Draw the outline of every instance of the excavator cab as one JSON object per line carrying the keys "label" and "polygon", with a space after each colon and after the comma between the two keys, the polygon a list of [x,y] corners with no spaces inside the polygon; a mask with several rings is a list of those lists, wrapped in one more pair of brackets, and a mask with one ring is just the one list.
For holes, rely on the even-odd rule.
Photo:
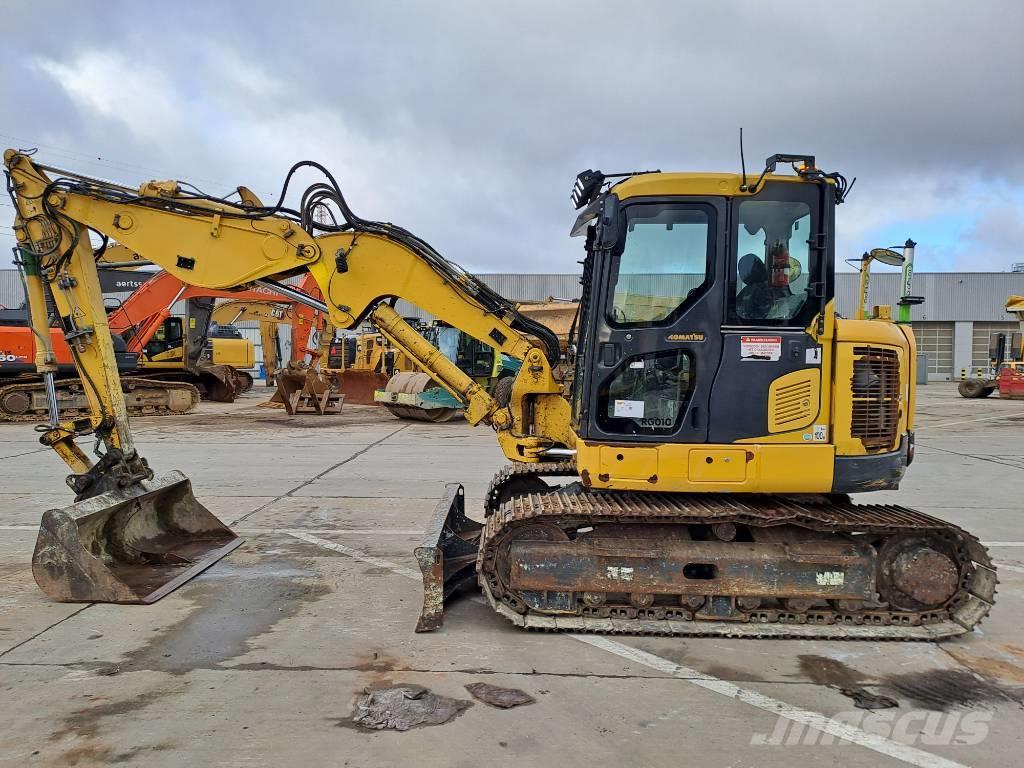
{"label": "excavator cab", "polygon": [[[573,405],[574,428],[581,438],[596,445],[629,441],[637,446],[729,444],[769,434],[769,388],[782,377],[819,379],[821,368],[821,341],[805,331],[817,317],[823,318],[833,294],[831,241],[834,194],[830,185],[767,181],[753,198],[678,194],[679,185],[658,175],[645,183],[645,176],[636,176],[608,194],[593,233],[585,279],[586,308],[581,317]],[[651,461],[636,461],[628,470],[598,455],[611,452],[598,448],[586,454],[596,460],[593,475],[632,479],[658,491],[668,480]],[[748,461],[708,463],[696,482],[734,482],[747,476]]]}

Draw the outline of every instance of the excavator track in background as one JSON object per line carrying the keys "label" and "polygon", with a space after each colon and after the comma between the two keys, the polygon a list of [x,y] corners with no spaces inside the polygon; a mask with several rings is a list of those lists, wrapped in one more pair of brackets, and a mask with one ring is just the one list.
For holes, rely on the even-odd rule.
{"label": "excavator track in background", "polygon": [[854,504],[844,496],[787,497],[758,495],[630,493],[586,490],[578,481],[562,487],[548,486],[545,477],[574,475],[573,462],[510,466],[497,475],[487,492],[485,525],[466,538],[466,544],[478,544],[476,567],[479,583],[492,607],[518,627],[553,631],[776,638],[936,640],[967,633],[986,616],[995,598],[996,574],[985,548],[970,533],[934,517],[901,506]]}
{"label": "excavator track in background", "polygon": [[[128,415],[132,417],[186,414],[194,410],[200,401],[200,392],[194,385],[181,381],[170,381],[131,376],[125,376],[121,380]],[[48,411],[44,386],[42,382],[17,383],[17,381],[0,384],[0,421],[15,422],[37,422],[48,419]],[[75,378],[57,380],[56,385],[62,418],[69,419],[88,418],[90,412],[82,380]]]}

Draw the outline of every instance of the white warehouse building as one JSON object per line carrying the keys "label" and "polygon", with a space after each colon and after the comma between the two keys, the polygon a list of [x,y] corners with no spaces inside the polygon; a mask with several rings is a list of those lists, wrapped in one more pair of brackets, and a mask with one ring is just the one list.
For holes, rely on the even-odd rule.
{"label": "white warehouse building", "polygon": [[[961,371],[987,366],[989,337],[992,332],[1011,332],[1019,329],[1019,323],[1003,309],[1009,295],[1024,295],[1024,272],[984,273],[918,273],[914,275],[913,293],[926,299],[923,304],[912,308],[912,321],[920,351],[928,357],[929,381],[948,381],[958,379]],[[494,273],[478,275],[482,280],[501,294],[513,300],[541,300],[550,298],[578,299],[580,294],[579,274],[550,274]],[[869,303],[897,305],[900,276],[898,272],[879,272],[872,275]],[[837,278],[838,309],[845,316],[853,316],[857,301],[859,276],[855,273],[838,273]],[[17,308],[24,300],[21,284],[15,269],[0,270],[0,307]],[[257,359],[262,359],[258,329],[251,324],[239,326],[243,333],[257,345]],[[401,301],[397,309],[405,316],[425,316],[421,311]],[[123,300],[126,294],[116,294]]]}

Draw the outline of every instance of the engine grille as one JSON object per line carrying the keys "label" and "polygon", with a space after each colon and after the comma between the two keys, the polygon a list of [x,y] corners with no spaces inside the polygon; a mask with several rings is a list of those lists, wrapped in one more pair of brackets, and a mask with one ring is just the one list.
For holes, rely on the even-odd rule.
{"label": "engine grille", "polygon": [[900,407],[900,383],[898,354],[895,349],[866,347],[855,347],[854,354],[859,358],[854,360],[851,384],[852,400],[851,435],[860,439],[868,451],[891,450],[895,445],[899,423]]}

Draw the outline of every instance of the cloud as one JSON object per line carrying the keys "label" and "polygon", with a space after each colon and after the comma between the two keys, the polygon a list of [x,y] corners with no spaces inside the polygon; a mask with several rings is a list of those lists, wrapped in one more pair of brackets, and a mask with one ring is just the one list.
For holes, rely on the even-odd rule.
{"label": "cloud", "polygon": [[[103,9],[67,5],[53,35],[15,37],[0,55],[0,99],[20,108],[0,134],[64,151],[58,162],[90,173],[101,169],[133,185],[151,176],[176,177],[223,191],[244,183],[271,200],[292,162],[316,158],[334,170],[356,212],[397,222],[421,234],[451,258],[477,271],[573,271],[582,252],[566,235],[573,218],[567,191],[582,168],[732,170],[738,168],[737,129],[745,126],[748,166],[776,151],[814,152],[822,167],[859,178],[849,203],[838,210],[839,256],[853,256],[902,231],[920,241],[921,268],[998,264],[1015,247],[1013,227],[981,228],[989,211],[977,201],[1024,173],[1024,105],[1014,81],[1024,69],[1024,50],[1016,39],[1024,23],[1024,6],[944,2],[866,3],[842,6],[784,2],[693,4],[654,2],[625,6],[609,2],[521,3],[502,7],[459,2],[354,4],[329,2],[303,4],[303,10],[252,0],[242,11],[236,4],[207,4],[196,10],[130,2],[108,2]],[[951,255],[952,220],[973,237],[971,250]],[[11,25],[28,24],[33,10],[29,4],[13,8]],[[1015,199],[1006,201],[1008,219],[1014,218]]]}
{"label": "cloud", "polygon": [[157,141],[169,134],[178,133],[184,128],[188,112],[173,97],[174,84],[171,78],[156,68],[128,60],[125,56],[112,52],[88,51],[67,63],[47,58],[36,58],[33,63],[40,70],[52,78],[77,107],[80,113],[98,121],[116,121],[126,126],[137,139],[144,141]]}

